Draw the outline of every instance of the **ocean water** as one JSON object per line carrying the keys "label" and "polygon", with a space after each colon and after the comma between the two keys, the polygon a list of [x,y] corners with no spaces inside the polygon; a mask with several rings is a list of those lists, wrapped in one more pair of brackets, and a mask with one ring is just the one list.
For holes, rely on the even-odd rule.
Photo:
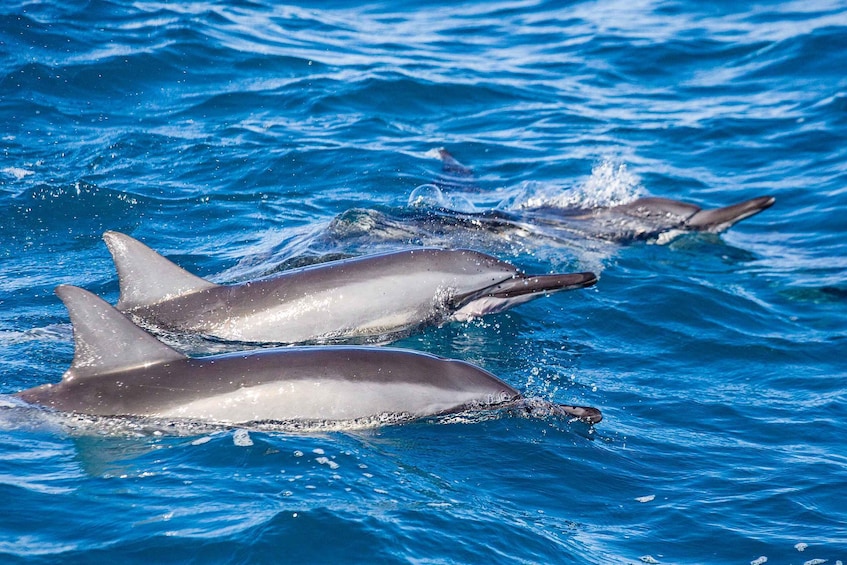
{"label": "ocean water", "polygon": [[[186,268],[217,282],[233,282],[322,259],[418,245],[472,246],[535,272],[593,269],[601,276],[595,288],[547,297],[485,319],[430,328],[396,344],[477,363],[530,395],[554,402],[599,406],[606,418],[593,428],[552,417],[462,415],[378,428],[323,431],[160,426],[130,421],[94,421],[33,412],[0,396],[0,562],[15,563],[836,563],[847,561],[847,152],[847,2],[822,1],[745,3],[677,1],[325,2],[46,2],[7,0],[0,13],[0,395],[59,379],[74,355],[68,315],[52,289],[69,282],[116,301],[118,280],[100,234],[109,229],[130,233]],[[529,231],[504,232],[423,225],[403,233],[405,213],[445,207],[459,212],[621,204],[646,194],[714,207],[771,194],[777,204],[720,235],[686,234],[668,242],[615,243],[588,237],[560,240]],[[442,146],[475,173],[459,184],[440,183]]]}

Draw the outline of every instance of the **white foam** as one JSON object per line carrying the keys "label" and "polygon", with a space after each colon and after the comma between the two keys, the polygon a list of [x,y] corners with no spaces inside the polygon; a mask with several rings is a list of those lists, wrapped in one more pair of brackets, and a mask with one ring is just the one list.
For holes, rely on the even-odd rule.
{"label": "white foam", "polygon": [[247,430],[239,428],[234,431],[233,436],[233,441],[234,445],[241,447],[248,447],[253,445],[253,442]]}
{"label": "white foam", "polygon": [[582,185],[572,189],[565,190],[555,187],[538,183],[527,183],[523,185],[524,195],[523,201],[516,199],[509,205],[513,208],[533,209],[545,207],[562,208],[586,208],[609,207],[628,203],[643,195],[644,191],[639,177],[628,170],[625,164],[608,159],[602,161],[593,168],[591,174]]}
{"label": "white foam", "polygon": [[321,456],[323,457],[317,457],[315,460],[318,464],[325,465],[334,470],[339,468],[339,464],[327,457]]}
{"label": "white foam", "polygon": [[30,170],[17,167],[8,167],[0,169],[0,173],[1,172],[16,179],[16,180],[20,180],[30,175],[34,174],[34,172]]}

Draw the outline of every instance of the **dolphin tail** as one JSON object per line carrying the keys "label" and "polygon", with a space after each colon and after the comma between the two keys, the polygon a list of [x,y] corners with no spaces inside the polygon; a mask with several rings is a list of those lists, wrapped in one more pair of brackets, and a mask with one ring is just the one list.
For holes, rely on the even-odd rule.
{"label": "dolphin tail", "polygon": [[772,206],[775,200],[772,196],[763,196],[722,208],[707,210],[699,210],[685,221],[685,225],[691,229],[708,232],[717,233],[724,231],[739,221],[754,215]]}
{"label": "dolphin tail", "polygon": [[494,285],[470,294],[457,297],[454,303],[455,311],[452,318],[460,321],[502,311],[517,305],[550,293],[576,289],[591,286],[597,282],[597,276],[591,272],[541,275],[532,276],[520,274]]}
{"label": "dolphin tail", "polygon": [[118,310],[126,311],[143,306],[148,306],[169,299],[218,286],[186,271],[140,242],[129,236],[115,231],[106,231],[103,238],[114,260],[119,277],[120,295],[117,305]]}

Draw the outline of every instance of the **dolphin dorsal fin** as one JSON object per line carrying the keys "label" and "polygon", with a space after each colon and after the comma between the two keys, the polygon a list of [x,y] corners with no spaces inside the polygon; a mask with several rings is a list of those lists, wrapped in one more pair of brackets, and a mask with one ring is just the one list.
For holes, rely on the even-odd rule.
{"label": "dolphin dorsal fin", "polygon": [[75,351],[73,362],[65,374],[64,380],[87,378],[116,371],[137,368],[161,362],[181,360],[187,357],[168,346],[137,326],[109,304],[92,293],[75,286],[61,285],[56,288],[56,292],[68,310],[73,328]]}
{"label": "dolphin dorsal fin", "polygon": [[123,312],[138,307],[151,305],[180,296],[215,287],[217,285],[188,272],[130,236],[114,231],[108,231],[102,236],[114,260],[119,277],[120,295],[117,308]]}

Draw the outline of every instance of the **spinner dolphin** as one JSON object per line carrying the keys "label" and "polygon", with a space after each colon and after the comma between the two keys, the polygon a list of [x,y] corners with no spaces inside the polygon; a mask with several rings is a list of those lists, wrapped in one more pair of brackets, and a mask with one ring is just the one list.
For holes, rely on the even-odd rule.
{"label": "spinner dolphin", "polygon": [[371,246],[377,242],[421,241],[427,244],[440,244],[444,241],[461,242],[472,240],[474,248],[495,249],[498,242],[530,241],[536,240],[562,243],[568,246],[582,246],[591,241],[623,243],[646,241],[666,243],[687,232],[721,233],[737,223],[772,206],[775,200],[772,196],[760,196],[720,208],[704,209],[692,203],[657,197],[641,197],[625,204],[604,206],[575,202],[564,205],[539,204],[503,209],[499,207],[470,212],[451,206],[451,197],[461,201],[468,195],[485,194],[474,178],[473,171],[460,163],[443,148],[434,152],[442,162],[442,174],[434,183],[418,187],[411,195],[410,202],[425,202],[402,208],[354,208],[341,213],[332,220],[319,242],[322,247],[343,244],[348,248],[359,240]]}
{"label": "spinner dolphin", "polygon": [[[266,349],[196,358],[186,357],[148,334],[103,300],[83,289],[64,285],[56,290],[68,309],[74,330],[75,356],[60,383],[42,385],[17,393],[20,400],[64,412],[104,416],[137,416],[228,424],[291,420],[353,421],[390,415],[394,421],[475,409],[504,407],[521,399],[518,391],[485,370],[468,363],[401,349],[370,347],[334,346]],[[603,418],[598,410],[589,407],[557,406],[561,413],[593,423]]]}
{"label": "spinner dolphin", "polygon": [[594,273],[525,275],[512,265],[478,252],[466,250],[418,249],[379,254],[315,265],[236,285],[218,285],[189,273],[130,236],[111,231],[103,234],[119,274],[120,297],[116,307],[146,327],[174,332],[192,333],[228,341],[288,344],[301,343],[325,343],[353,339],[363,342],[383,342],[403,336],[423,325],[470,318],[500,311],[549,293],[589,286],[597,282]]}

